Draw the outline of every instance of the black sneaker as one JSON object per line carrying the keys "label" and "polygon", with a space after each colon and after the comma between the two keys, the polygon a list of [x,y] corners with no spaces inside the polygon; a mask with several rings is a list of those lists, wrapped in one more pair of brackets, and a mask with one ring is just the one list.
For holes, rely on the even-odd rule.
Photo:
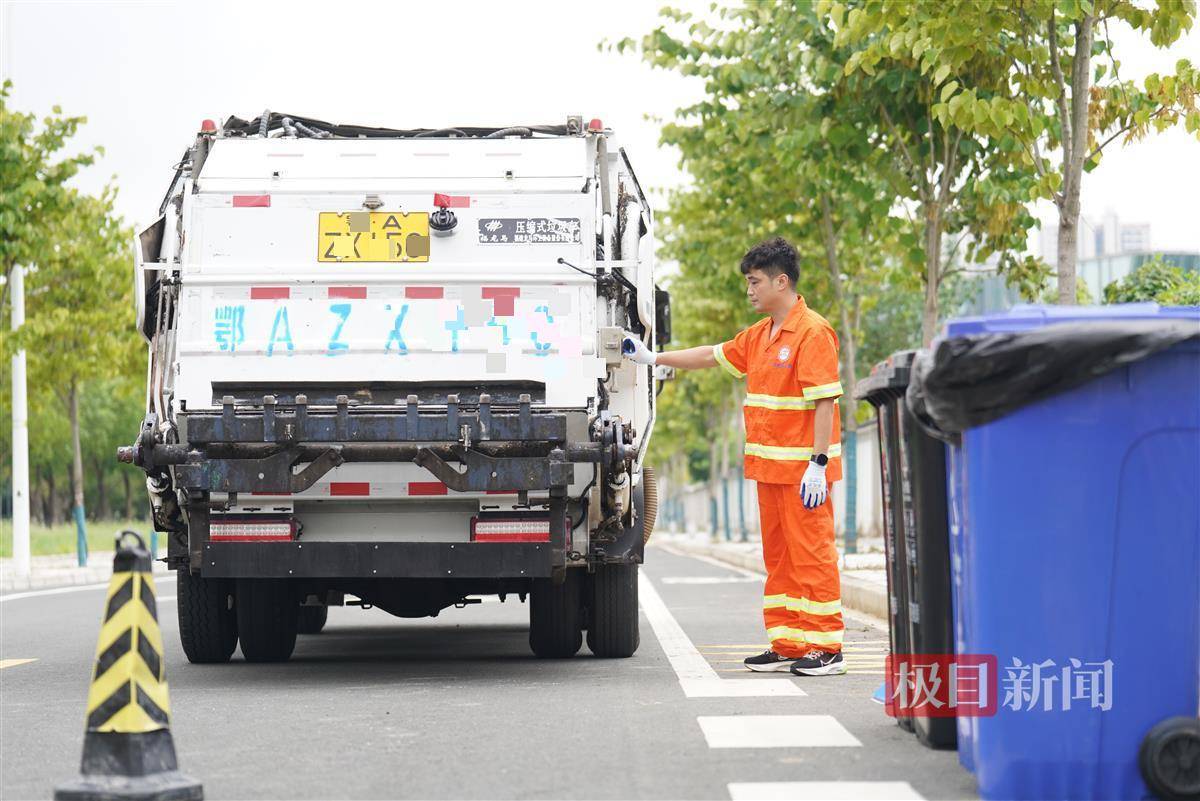
{"label": "black sneaker", "polygon": [[786,671],[799,659],[795,657],[787,657],[776,653],[771,650],[767,650],[760,655],[746,658],[743,663],[748,669],[758,672],[765,672]]}
{"label": "black sneaker", "polygon": [[813,649],[799,659],[793,660],[790,669],[793,674],[809,676],[840,675],[846,673],[846,667],[841,652],[834,653]]}

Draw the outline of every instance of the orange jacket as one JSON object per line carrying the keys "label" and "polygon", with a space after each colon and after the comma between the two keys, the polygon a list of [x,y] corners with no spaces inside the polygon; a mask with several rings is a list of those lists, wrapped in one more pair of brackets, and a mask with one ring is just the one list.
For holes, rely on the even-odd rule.
{"label": "orange jacket", "polygon": [[[820,315],[808,308],[800,295],[780,329],[771,337],[772,320],[768,317],[741,331],[731,340],[714,346],[713,352],[718,363],[737,378],[747,378],[747,393],[744,405],[746,436],[744,465],[746,477],[767,483],[799,484],[812,456],[816,400],[841,396],[842,388],[839,378],[838,339],[831,325]],[[830,482],[841,479],[840,420],[836,402],[825,478]]]}

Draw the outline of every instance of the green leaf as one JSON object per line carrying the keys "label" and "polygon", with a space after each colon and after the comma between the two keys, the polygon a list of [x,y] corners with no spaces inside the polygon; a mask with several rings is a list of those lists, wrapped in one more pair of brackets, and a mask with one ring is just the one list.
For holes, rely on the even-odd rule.
{"label": "green leaf", "polygon": [[948,64],[942,64],[935,72],[933,78],[933,82],[935,86],[940,85],[948,76],[951,70],[951,66]]}
{"label": "green leaf", "polygon": [[959,82],[952,80],[942,87],[940,95],[940,99],[944,102],[959,88]]}

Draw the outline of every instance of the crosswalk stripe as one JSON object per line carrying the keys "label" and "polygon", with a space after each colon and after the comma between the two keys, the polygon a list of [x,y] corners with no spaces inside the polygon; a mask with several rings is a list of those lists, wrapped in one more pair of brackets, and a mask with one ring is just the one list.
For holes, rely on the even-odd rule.
{"label": "crosswalk stripe", "polygon": [[773,678],[764,677],[740,680],[722,678],[699,652],[669,610],[646,574],[642,572],[638,577],[639,603],[683,689],[687,698],[722,697],[803,696],[808,694],[794,683],[790,675]]}
{"label": "crosswalk stripe", "polygon": [[799,782],[759,782],[729,783],[728,790],[732,801],[790,801],[795,798],[807,801],[839,801],[857,799],[864,801],[919,801],[924,798],[913,789],[907,781],[803,781]]}
{"label": "crosswalk stripe", "polygon": [[710,748],[770,748],[793,747],[858,747],[863,745],[832,715],[734,715],[730,716],[699,716],[697,720]]}

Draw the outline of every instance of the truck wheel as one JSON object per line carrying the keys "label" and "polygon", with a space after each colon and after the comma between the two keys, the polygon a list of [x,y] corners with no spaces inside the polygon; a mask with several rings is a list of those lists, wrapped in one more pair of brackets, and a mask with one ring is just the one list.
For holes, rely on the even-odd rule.
{"label": "truck wheel", "polygon": [[299,612],[297,633],[304,634],[317,634],[322,631],[327,621],[328,613],[328,606],[301,606]]}
{"label": "truck wheel", "polygon": [[234,610],[233,585],[228,579],[206,578],[192,574],[186,567],[176,571],[177,592],[176,605],[182,648],[191,663],[219,663],[228,662],[237,645],[238,633],[236,614]]}
{"label": "truck wheel", "polygon": [[598,566],[592,576],[590,606],[590,620],[587,636],[587,644],[595,656],[605,658],[625,658],[634,655],[640,643],[638,608],[638,564],[611,564]]}
{"label": "truck wheel", "polygon": [[242,653],[247,662],[281,662],[290,658],[295,645],[300,607],[288,581],[284,579],[240,579],[236,581],[235,604]]}
{"label": "truck wheel", "polygon": [[582,645],[581,582],[580,570],[568,569],[563,583],[557,586],[549,579],[533,579],[530,595],[530,626],[529,643],[534,654],[540,658],[567,658],[575,655]]}

